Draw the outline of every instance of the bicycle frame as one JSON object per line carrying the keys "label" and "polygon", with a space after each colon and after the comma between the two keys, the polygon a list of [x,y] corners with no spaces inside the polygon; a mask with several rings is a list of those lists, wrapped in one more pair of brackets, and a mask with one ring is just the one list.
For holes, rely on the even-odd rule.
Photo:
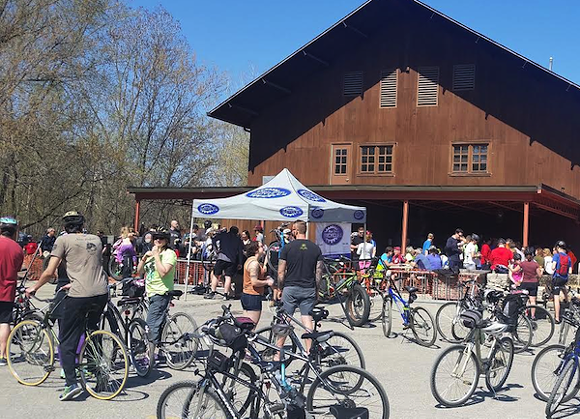
{"label": "bicycle frame", "polygon": [[[466,340],[465,348],[463,354],[462,361],[462,365],[457,364],[453,370],[453,374],[457,377],[461,377],[464,374],[472,352],[475,351],[476,360],[481,371],[485,371],[489,366],[485,364],[484,359],[489,359],[490,356],[497,342],[497,336],[493,335],[494,342],[491,346],[487,358],[482,358],[482,353],[481,349],[485,334],[481,329],[472,329]],[[460,367],[459,371],[456,370]]]}
{"label": "bicycle frame", "polygon": [[410,323],[410,304],[401,296],[400,292],[397,287],[392,278],[388,287],[388,292],[391,299],[393,300],[402,319],[405,324]]}

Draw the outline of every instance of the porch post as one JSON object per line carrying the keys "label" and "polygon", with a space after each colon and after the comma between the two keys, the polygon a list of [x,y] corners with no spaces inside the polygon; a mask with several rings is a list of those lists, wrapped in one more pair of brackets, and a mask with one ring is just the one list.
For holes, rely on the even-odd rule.
{"label": "porch post", "polygon": [[524,202],[523,223],[523,245],[524,247],[528,247],[529,243],[529,202]]}
{"label": "porch post", "polygon": [[408,224],[408,220],[409,204],[408,200],[404,200],[406,201],[403,201],[403,208],[402,229],[402,236],[401,251],[402,255],[405,255],[407,236]]}
{"label": "porch post", "polygon": [[134,230],[136,232],[140,231],[139,230],[140,220],[140,200],[136,198],[135,211]]}

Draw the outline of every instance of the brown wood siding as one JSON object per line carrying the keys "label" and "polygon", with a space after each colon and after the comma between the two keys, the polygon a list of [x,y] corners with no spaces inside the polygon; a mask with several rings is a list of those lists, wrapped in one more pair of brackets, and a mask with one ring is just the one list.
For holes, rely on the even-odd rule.
{"label": "brown wood siding", "polygon": [[[285,166],[306,185],[328,184],[330,179],[330,156],[332,143],[353,143],[351,185],[377,184],[398,185],[526,185],[543,183],[580,199],[580,148],[574,147],[580,133],[580,103],[578,92],[566,92],[559,81],[548,78],[530,66],[522,68],[524,63],[521,59],[476,41],[475,37],[440,21],[427,21],[405,14],[410,12],[401,4],[400,15],[386,16],[383,29],[364,42],[358,50],[345,52],[343,56],[333,60],[330,67],[305,80],[300,88],[259,116],[251,126],[251,153],[249,185],[259,185],[263,175],[274,175]],[[490,141],[488,176],[451,176],[451,142]],[[393,176],[359,175],[359,146],[367,143],[395,143]],[[438,106],[417,107],[417,67],[440,66]],[[379,108],[381,70],[399,68],[397,108]],[[455,93],[451,90],[453,64],[476,64],[476,90]],[[348,71],[364,71],[364,95],[354,98],[342,97],[342,76]]]}

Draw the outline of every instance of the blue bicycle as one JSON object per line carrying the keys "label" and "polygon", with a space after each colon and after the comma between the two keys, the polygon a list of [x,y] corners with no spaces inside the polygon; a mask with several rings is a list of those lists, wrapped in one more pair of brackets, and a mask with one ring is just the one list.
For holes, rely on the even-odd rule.
{"label": "blue bicycle", "polygon": [[558,377],[550,393],[545,410],[546,417],[550,419],[562,402],[568,401],[574,397],[580,389],[580,376],[577,376],[580,365],[580,324],[571,318],[564,317],[562,321],[568,321],[573,326],[577,328],[574,341],[566,349],[561,356],[562,359],[554,373]]}
{"label": "blue bicycle", "polygon": [[412,332],[416,341],[419,345],[428,347],[434,345],[437,335],[437,331],[435,322],[432,316],[425,308],[419,307],[412,307],[412,303],[417,299],[417,293],[418,289],[414,287],[406,286],[405,289],[409,294],[408,302],[404,299],[392,278],[387,278],[388,284],[387,288],[383,296],[383,305],[381,315],[384,335],[388,338],[392,336],[393,310],[394,306],[399,313],[403,322],[404,329],[410,329]]}

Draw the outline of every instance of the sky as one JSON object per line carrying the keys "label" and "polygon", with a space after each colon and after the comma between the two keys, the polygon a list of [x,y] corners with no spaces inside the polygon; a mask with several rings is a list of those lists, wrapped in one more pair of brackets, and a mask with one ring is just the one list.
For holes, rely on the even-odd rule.
{"label": "sky", "polygon": [[[160,5],[172,14],[181,24],[183,31],[198,59],[202,62],[228,74],[232,79],[232,84],[240,86],[261,74],[285,58],[362,4],[363,0],[127,0],[131,6],[154,9]],[[577,22],[580,12],[580,0],[423,0],[430,6],[473,29],[536,62],[547,67],[551,55],[554,59],[554,71],[580,85],[580,26]]]}

